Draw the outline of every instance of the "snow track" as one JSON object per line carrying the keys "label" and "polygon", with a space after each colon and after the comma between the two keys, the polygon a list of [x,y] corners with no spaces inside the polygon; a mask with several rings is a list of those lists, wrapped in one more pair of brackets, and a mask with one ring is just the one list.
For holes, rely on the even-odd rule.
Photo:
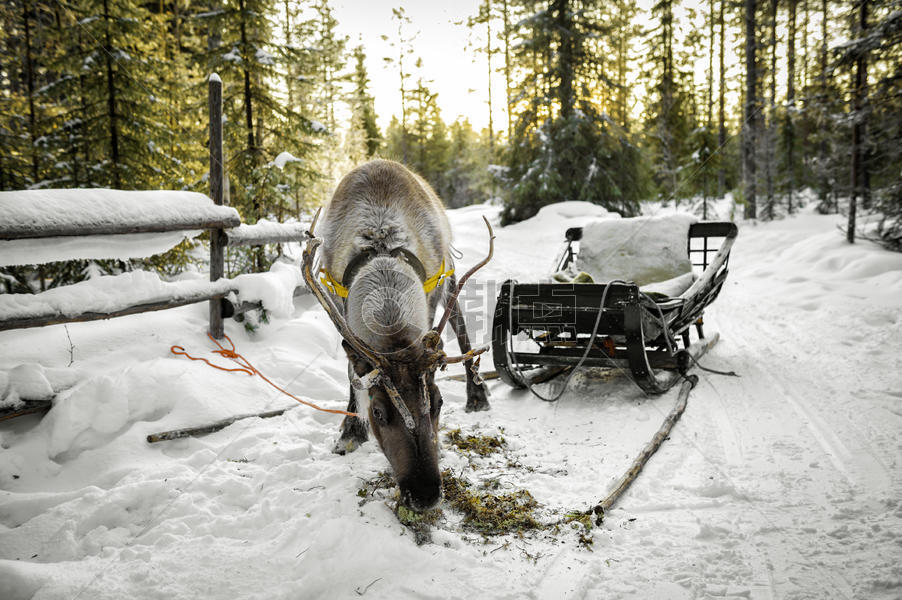
{"label": "snow track", "polygon": [[[39,363],[53,369],[79,369],[82,381],[58,395],[53,410],[41,420],[30,416],[0,426],[0,598],[52,600],[174,597],[247,598],[367,598],[611,598],[888,599],[902,596],[902,258],[864,243],[847,247],[835,230],[836,218],[806,213],[779,222],[741,226],[724,292],[706,314],[706,329],[721,332],[722,340],[702,361],[706,366],[740,372],[740,379],[699,372],[701,379],[672,435],[593,535],[592,551],[578,545],[575,529],[488,539],[464,530],[451,509],[432,533],[434,543],[418,546],[390,511],[390,492],[363,500],[357,493],[388,464],[373,442],[342,458],[330,453],[340,420],[302,407],[268,420],[248,419],[211,435],[148,446],[143,439],[150,432],[208,422],[239,413],[281,408],[290,402],[250,376],[223,373],[169,354],[172,343],[204,355],[206,307],[195,306],[95,323],[0,333],[0,364]],[[580,372],[561,401],[551,405],[492,381],[491,412],[464,414],[464,383],[442,380],[444,428],[505,437],[504,452],[483,458],[466,456],[444,442],[441,465],[477,484],[491,482],[503,489],[528,489],[542,505],[540,516],[548,522],[598,501],[662,422],[677,393],[650,399],[620,374]],[[332,325],[310,297],[298,297],[293,308],[249,337],[236,322],[226,325],[239,350],[273,380],[324,406],[343,407],[347,395],[346,364]],[[464,297],[474,343],[487,341],[497,287],[506,278],[535,279],[550,268],[565,229],[606,213],[596,207],[565,203],[544,209],[537,219],[497,230],[496,257]],[[497,220],[497,207],[477,206],[449,212],[464,268],[483,254],[486,241],[481,215]]]}

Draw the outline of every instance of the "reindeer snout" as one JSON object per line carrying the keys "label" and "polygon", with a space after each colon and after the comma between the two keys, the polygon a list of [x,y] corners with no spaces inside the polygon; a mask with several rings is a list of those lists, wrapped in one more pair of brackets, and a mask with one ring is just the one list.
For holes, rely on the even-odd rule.
{"label": "reindeer snout", "polygon": [[401,491],[401,501],[404,506],[418,512],[424,511],[434,507],[438,504],[442,497],[442,490],[440,478],[428,478],[421,478],[398,483]]}

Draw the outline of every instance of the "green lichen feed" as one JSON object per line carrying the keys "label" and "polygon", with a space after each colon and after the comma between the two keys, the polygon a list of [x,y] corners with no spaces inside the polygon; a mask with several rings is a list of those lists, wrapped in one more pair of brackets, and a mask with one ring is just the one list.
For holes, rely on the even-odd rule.
{"label": "green lichen feed", "polygon": [[528,490],[520,490],[506,494],[493,494],[486,492],[474,492],[467,481],[459,478],[446,469],[442,475],[444,497],[454,510],[464,515],[463,526],[487,535],[498,535],[542,528],[543,524],[536,519],[535,512],[539,505]]}
{"label": "green lichen feed", "polygon": [[462,434],[460,428],[458,428],[447,432],[446,439],[455,447],[461,451],[467,453],[474,453],[484,457],[502,450],[506,443],[503,437],[467,435]]}

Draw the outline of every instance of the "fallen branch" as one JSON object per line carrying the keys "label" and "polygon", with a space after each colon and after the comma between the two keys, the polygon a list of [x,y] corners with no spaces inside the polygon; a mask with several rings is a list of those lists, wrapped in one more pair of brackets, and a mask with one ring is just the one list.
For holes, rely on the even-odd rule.
{"label": "fallen branch", "polygon": [[192,436],[203,435],[218,431],[242,419],[257,417],[263,419],[279,416],[290,410],[297,408],[298,404],[280,409],[250,414],[245,414],[227,418],[207,425],[172,430],[149,434],[146,439],[148,443],[154,443],[162,441],[171,440]]}
{"label": "fallen branch", "polygon": [[674,425],[679,419],[686,407],[689,393],[698,381],[698,377],[694,375],[689,375],[681,386],[676,404],[668,415],[655,435],[635,459],[631,466],[611,492],[588,512],[597,515],[596,525],[600,525],[603,520],[605,514],[628,488],[636,478],[650,458],[658,449],[662,443],[669,435]]}
{"label": "fallen branch", "polygon": [[52,406],[52,399],[50,400],[25,400],[23,404],[15,408],[0,409],[0,421],[3,421],[30,414],[49,411]]}

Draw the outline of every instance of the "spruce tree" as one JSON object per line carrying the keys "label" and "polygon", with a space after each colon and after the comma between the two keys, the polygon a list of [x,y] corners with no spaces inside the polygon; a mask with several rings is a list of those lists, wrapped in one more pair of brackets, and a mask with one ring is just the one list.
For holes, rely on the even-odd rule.
{"label": "spruce tree", "polygon": [[370,80],[365,64],[366,56],[362,45],[358,45],[353,51],[353,55],[355,63],[353,76],[352,115],[354,126],[359,127],[364,134],[365,156],[370,157],[375,156],[382,142],[382,137],[377,124],[373,98],[368,91]]}
{"label": "spruce tree", "polygon": [[556,0],[546,3],[527,1],[522,4],[523,11],[528,13],[520,22],[516,58],[522,67],[523,75],[518,86],[519,104],[514,136],[510,143],[507,179],[509,189],[501,219],[504,224],[532,217],[543,205],[564,200],[582,200],[596,203],[626,215],[636,214],[641,186],[639,179],[639,151],[620,126],[603,116],[590,89],[598,80],[601,62],[592,40],[607,30],[598,23],[596,4],[574,0]]}

